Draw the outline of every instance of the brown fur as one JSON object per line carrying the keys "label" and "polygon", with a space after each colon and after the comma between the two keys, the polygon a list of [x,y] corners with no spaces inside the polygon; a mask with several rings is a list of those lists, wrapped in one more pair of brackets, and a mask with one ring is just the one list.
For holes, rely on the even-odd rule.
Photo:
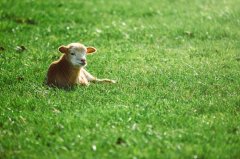
{"label": "brown fur", "polygon": [[49,68],[47,75],[47,84],[50,86],[54,86],[62,88],[70,87],[75,85],[79,83],[79,79],[80,69],[82,68],[76,68],[71,65],[65,58],[65,55],[63,55],[59,60],[52,63]]}

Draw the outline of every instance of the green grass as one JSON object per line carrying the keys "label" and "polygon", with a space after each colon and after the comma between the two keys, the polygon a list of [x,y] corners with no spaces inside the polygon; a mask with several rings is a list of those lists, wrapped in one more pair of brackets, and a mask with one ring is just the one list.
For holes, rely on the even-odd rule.
{"label": "green grass", "polygon": [[[16,0],[1,0],[0,5],[0,78],[0,158],[110,158],[129,158],[133,159],[150,158],[198,158],[202,159],[213,158],[240,158],[240,29],[240,2],[236,0],[163,0],[159,1],[151,0],[126,0],[118,1],[96,0],[85,1],[75,0],[48,1]],[[92,84],[88,87],[77,87],[70,91],[49,88],[43,84],[49,64],[61,55],[56,49],[63,44],[67,44],[72,42],[79,42],[96,47],[99,51],[95,55],[89,56],[87,70],[98,77],[104,77],[118,80],[118,84]],[[15,51],[16,46],[26,46],[26,51]]]}

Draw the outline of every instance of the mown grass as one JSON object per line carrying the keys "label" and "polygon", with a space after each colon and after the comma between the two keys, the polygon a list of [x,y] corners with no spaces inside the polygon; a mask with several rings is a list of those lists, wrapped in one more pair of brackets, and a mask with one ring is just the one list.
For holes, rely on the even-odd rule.
{"label": "mown grass", "polygon": [[[139,1],[135,0],[111,1],[99,0],[83,1],[75,0],[67,1],[1,0],[0,5],[0,134],[0,158],[172,158],[240,158],[240,50],[239,32],[240,24],[240,3],[236,0],[195,0],[191,1],[183,0]],[[73,42],[79,42],[96,47],[99,51],[95,55],[89,56],[87,70],[98,77],[106,77],[118,80],[117,84],[113,85],[103,84],[93,84],[88,87],[78,87],[69,91],[49,88],[43,84],[49,64],[60,56],[57,50],[58,46]],[[26,49],[16,51],[16,47],[23,45]]]}

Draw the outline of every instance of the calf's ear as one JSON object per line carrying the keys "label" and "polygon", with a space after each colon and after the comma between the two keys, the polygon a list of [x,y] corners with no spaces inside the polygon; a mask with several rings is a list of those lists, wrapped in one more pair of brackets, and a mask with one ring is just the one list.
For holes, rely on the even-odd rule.
{"label": "calf's ear", "polygon": [[98,50],[96,48],[92,47],[87,47],[87,54],[91,54],[96,52]]}
{"label": "calf's ear", "polygon": [[67,46],[63,46],[63,45],[59,47],[58,50],[62,53],[68,53],[69,50]]}

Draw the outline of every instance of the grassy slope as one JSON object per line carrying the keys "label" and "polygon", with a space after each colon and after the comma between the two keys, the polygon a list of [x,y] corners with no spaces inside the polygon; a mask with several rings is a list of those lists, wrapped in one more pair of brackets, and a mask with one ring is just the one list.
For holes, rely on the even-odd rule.
{"label": "grassy slope", "polygon": [[[0,158],[131,158],[239,158],[240,154],[240,94],[240,50],[239,33],[240,23],[240,3],[236,0],[223,1],[213,0],[200,1],[172,0],[152,1],[148,0],[114,1],[94,0],[90,1],[33,1],[27,0],[19,1],[1,0],[0,5],[0,45],[6,49],[0,53]],[[94,84],[87,88],[79,87],[70,91],[49,89],[42,84],[49,64],[61,54],[57,52],[57,47],[62,44],[67,44],[75,41],[94,46],[98,49],[98,53],[88,58],[88,70],[99,77],[108,77],[120,81],[115,85],[106,85]],[[21,53],[15,51],[16,45],[23,45],[28,49]],[[92,150],[95,144],[96,151]]]}

